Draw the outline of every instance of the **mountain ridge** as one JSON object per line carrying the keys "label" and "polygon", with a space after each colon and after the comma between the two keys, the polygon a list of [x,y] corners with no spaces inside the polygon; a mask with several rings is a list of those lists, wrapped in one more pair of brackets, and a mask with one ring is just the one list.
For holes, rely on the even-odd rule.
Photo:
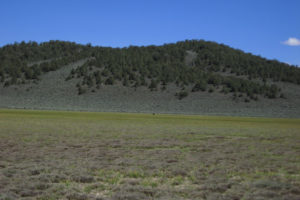
{"label": "mountain ridge", "polygon": [[[300,69],[275,60],[270,60],[234,49],[222,44],[200,40],[189,40],[185,41],[157,46],[153,45],[140,47],[134,46],[119,48],[102,47],[87,45],[80,45],[71,42],[53,41],[38,44],[34,42],[13,44],[0,48],[0,107],[8,107],[42,109],[68,109],[68,103],[70,110],[148,112],[199,114],[208,114],[213,113],[227,115],[264,116],[270,116],[299,117],[300,110],[297,103],[299,99]],[[49,95],[49,91],[53,94],[59,91],[60,86],[65,93],[70,96],[70,100],[62,93],[53,100]],[[216,105],[222,101],[231,106],[225,109]],[[47,76],[56,73],[58,77],[52,76],[53,81],[48,81]],[[136,98],[129,97],[126,91]],[[25,99],[32,103],[27,104]],[[140,96],[146,96],[149,100]],[[207,105],[211,109],[206,109]]]}

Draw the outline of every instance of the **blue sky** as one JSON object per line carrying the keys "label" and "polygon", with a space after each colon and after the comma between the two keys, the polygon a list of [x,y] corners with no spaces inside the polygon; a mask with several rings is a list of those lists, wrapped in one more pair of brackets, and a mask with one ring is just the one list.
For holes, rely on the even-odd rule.
{"label": "blue sky", "polygon": [[0,0],[0,46],[10,43],[30,40],[39,42],[51,40],[66,40],[85,44],[90,42],[94,45],[118,47],[133,45],[147,45],[154,44],[158,45],[188,39],[203,39],[225,44],[261,56],[300,66],[300,0],[294,0],[175,0]]}

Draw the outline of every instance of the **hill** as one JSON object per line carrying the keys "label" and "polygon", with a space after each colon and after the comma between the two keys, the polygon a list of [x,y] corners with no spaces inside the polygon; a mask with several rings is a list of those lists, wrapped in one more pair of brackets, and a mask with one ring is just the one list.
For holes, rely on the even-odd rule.
{"label": "hill", "polygon": [[0,47],[0,107],[11,108],[46,109],[103,111],[146,112],[167,113],[206,114],[288,117],[300,117],[300,106],[296,103],[300,101],[300,69],[275,60],[270,60],[241,51],[222,44],[200,40],[188,40],[180,42],[158,46],[133,46],[122,48],[101,47],[60,41],[51,41],[42,43],[30,42],[17,43]]}

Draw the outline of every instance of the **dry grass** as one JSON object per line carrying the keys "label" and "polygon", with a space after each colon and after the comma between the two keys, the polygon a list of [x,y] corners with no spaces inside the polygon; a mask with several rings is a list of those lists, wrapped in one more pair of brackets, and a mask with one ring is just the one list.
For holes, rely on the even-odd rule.
{"label": "dry grass", "polygon": [[300,119],[279,119],[197,116],[105,113],[64,112],[44,111],[0,110],[0,199],[183,199],[300,199]]}

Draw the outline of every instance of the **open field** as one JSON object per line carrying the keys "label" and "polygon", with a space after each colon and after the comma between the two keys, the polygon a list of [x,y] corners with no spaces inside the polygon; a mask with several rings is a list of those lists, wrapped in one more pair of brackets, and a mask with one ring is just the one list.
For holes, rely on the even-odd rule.
{"label": "open field", "polygon": [[0,110],[0,199],[134,199],[241,199],[245,200],[256,199],[283,199],[292,200],[300,199],[300,119],[280,119],[202,116],[166,115],[111,113],[60,112],[52,111]]}

